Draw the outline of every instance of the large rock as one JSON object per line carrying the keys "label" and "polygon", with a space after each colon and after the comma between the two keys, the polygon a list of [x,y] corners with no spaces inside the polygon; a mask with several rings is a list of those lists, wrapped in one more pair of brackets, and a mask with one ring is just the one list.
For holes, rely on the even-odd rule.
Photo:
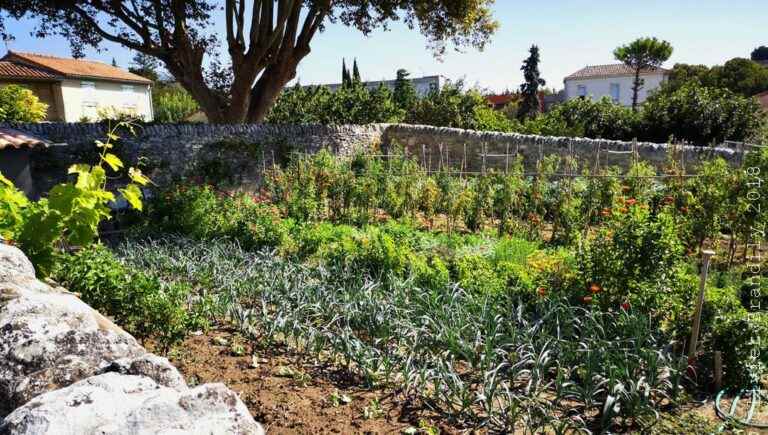
{"label": "large rock", "polygon": [[32,265],[19,249],[0,243],[0,434],[158,434],[261,434],[264,430],[253,420],[245,406],[235,393],[220,384],[206,385],[190,390],[178,370],[166,359],[147,352],[134,338],[65,289],[36,280]]}
{"label": "large rock", "polygon": [[84,378],[98,373],[115,361],[140,357],[147,353],[135,339],[91,308],[74,295],[59,288],[54,288],[25,274],[5,274],[6,279],[0,282],[0,417],[41,393],[66,386]]}
{"label": "large rock", "polygon": [[8,416],[0,426],[0,435],[34,434],[39,435],[120,434],[198,434],[202,435],[227,434],[264,434],[263,428],[253,420],[245,406],[236,394],[221,384],[210,384],[180,392],[171,388],[163,387],[146,377],[108,373],[80,381],[66,388],[46,393],[35,398]]}

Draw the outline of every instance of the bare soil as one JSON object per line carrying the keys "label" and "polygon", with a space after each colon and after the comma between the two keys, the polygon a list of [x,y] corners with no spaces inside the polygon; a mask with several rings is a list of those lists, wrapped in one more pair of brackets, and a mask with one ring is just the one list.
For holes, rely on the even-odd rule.
{"label": "bare soil", "polygon": [[238,393],[257,421],[261,422],[268,434],[398,434],[410,429],[422,428],[418,433],[429,433],[423,429],[434,428],[436,433],[449,434],[464,432],[441,421],[440,417],[428,410],[415,408],[401,401],[391,391],[362,389],[359,380],[351,379],[337,368],[317,364],[311,360],[304,361],[286,349],[254,349],[244,341],[239,340],[232,330],[219,329],[200,335],[188,337],[168,358],[177,366],[190,385],[221,382]]}

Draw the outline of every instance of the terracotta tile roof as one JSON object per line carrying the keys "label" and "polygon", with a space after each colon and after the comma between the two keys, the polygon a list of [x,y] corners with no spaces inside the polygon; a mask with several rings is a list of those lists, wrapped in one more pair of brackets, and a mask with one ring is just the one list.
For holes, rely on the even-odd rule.
{"label": "terracotta tile roof", "polygon": [[46,147],[50,145],[49,141],[36,137],[19,130],[8,128],[0,128],[0,150],[12,147],[16,149],[26,147],[32,148],[38,146]]}
{"label": "terracotta tile roof", "polygon": [[514,94],[501,94],[499,95],[488,95],[485,97],[488,102],[494,106],[499,105],[506,104],[515,99],[519,97]]}
{"label": "terracotta tile roof", "polygon": [[[567,79],[603,77],[629,75],[633,75],[634,73],[633,69],[624,64],[608,64],[606,65],[593,65],[587,66],[564,78]],[[649,68],[641,71],[641,74],[646,74],[658,72],[662,72],[666,73],[670,71],[663,68]]]}
{"label": "terracotta tile roof", "polygon": [[15,79],[55,80],[61,79],[62,77],[48,70],[31,66],[8,61],[0,61],[0,78]]}
{"label": "terracotta tile roof", "polygon": [[121,82],[145,83],[150,84],[151,80],[110,65],[100,62],[79,59],[63,58],[32,53],[13,52],[9,52],[2,60],[28,64],[48,69],[70,78],[87,78],[109,80]]}

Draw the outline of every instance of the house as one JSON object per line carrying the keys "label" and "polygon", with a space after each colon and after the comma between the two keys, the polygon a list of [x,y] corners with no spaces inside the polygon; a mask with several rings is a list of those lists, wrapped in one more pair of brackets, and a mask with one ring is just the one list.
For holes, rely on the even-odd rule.
{"label": "house", "polygon": [[[412,84],[420,97],[425,97],[430,93],[440,90],[445,84],[447,80],[444,76],[435,75],[433,76],[427,76],[416,78],[408,79]],[[383,85],[385,87],[391,90],[395,89],[396,80],[384,80],[380,81],[366,81],[362,83],[368,90],[374,90]],[[342,87],[342,83],[320,85],[328,87],[331,91],[335,91]]]}
{"label": "house", "polygon": [[15,186],[31,198],[36,199],[37,197],[31,173],[30,164],[30,153],[33,148],[43,148],[51,145],[48,141],[18,130],[9,128],[0,128],[0,174],[11,181]]}
{"label": "house", "polygon": [[[633,97],[633,85],[635,74],[633,69],[623,64],[610,64],[606,65],[599,65],[587,66],[564,78],[566,100],[589,97],[595,100],[605,97],[611,98],[614,102],[626,106],[631,106]],[[641,72],[640,76],[644,82],[638,93],[638,103],[645,101],[649,94],[660,87],[671,71],[660,67],[646,69]]]}
{"label": "house", "polygon": [[78,59],[64,58],[45,55],[9,51],[0,61],[0,85],[17,84],[27,87],[35,93],[42,102],[48,104],[47,121],[77,122],[86,119],[94,121],[107,113],[129,113],[148,121],[153,120],[153,110],[151,100],[151,81],[143,77],[104,63]]}
{"label": "house", "polygon": [[768,91],[764,91],[753,96],[758,102],[762,108],[767,114],[768,112]]}

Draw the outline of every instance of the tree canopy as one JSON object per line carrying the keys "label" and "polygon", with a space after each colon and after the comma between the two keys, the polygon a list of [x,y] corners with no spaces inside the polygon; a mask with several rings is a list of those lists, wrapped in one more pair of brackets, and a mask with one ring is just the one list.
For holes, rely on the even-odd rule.
{"label": "tree canopy", "polygon": [[710,67],[702,65],[676,64],[672,69],[668,80],[664,88],[671,91],[679,89],[687,83],[694,82],[703,86],[715,88],[724,88],[743,96],[749,97],[768,90],[768,68],[748,59],[740,58],[734,58],[721,65]]}
{"label": "tree canopy", "polygon": [[[0,31],[5,38],[12,38],[2,24],[9,18],[33,18],[37,23],[32,32],[39,37],[59,35],[69,40],[74,55],[81,55],[86,47],[98,47],[106,40],[159,59],[168,71],[198,102],[211,122],[253,122],[262,120],[286,83],[295,77],[297,64],[309,54],[313,37],[329,23],[338,23],[355,28],[367,34],[394,21],[401,21],[426,36],[431,49],[439,56],[451,45],[482,48],[497,27],[489,9],[494,0],[232,0],[213,1],[151,0],[114,1],[0,0]],[[222,82],[212,83],[211,75],[203,66],[223,43],[228,62],[211,64],[232,70],[228,76],[217,71],[212,77],[228,78]]]}
{"label": "tree canopy", "polygon": [[635,40],[628,44],[618,47],[614,51],[615,58],[633,69],[635,73],[635,77],[633,85],[633,99],[632,106],[633,110],[637,110],[638,94],[644,83],[640,75],[644,69],[660,67],[671,56],[673,49],[670,43],[653,37],[643,37]]}
{"label": "tree canopy", "polygon": [[768,46],[759,46],[752,51],[751,56],[751,60],[756,61],[768,61]]}

